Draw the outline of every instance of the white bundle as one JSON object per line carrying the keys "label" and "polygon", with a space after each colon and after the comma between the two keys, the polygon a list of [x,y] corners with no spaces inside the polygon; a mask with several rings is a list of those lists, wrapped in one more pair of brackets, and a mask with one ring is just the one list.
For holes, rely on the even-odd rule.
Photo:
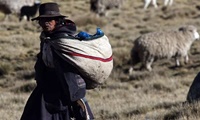
{"label": "white bundle", "polygon": [[100,84],[104,82],[109,76],[110,75],[113,68],[112,49],[108,39],[107,36],[103,35],[103,36],[90,40],[82,40],[82,41],[74,39],[66,38],[58,38],[60,39],[50,41],[50,43],[54,49],[57,54],[62,58],[76,67],[85,78],[87,87],[91,88],[95,88],[97,84]]}

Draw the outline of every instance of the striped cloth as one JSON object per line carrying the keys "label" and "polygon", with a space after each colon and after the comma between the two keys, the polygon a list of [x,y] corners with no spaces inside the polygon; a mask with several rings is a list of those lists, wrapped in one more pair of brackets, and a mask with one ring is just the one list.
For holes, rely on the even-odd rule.
{"label": "striped cloth", "polygon": [[[56,40],[49,41],[49,42],[59,56],[76,67],[85,78],[92,83],[94,82],[100,84],[104,82],[109,76],[110,75],[113,68],[112,48],[106,35],[101,36],[101,37],[90,40],[84,41],[76,40],[68,38],[60,38]],[[86,84],[90,84],[90,82],[86,82]]]}

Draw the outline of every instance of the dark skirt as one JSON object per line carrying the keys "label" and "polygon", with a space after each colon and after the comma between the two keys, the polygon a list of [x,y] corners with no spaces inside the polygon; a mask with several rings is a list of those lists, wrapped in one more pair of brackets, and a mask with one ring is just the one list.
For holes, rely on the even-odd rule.
{"label": "dark skirt", "polygon": [[42,91],[42,89],[38,87],[36,87],[29,98],[26,105],[24,109],[24,111],[22,115],[21,120],[70,120],[70,118],[68,106],[62,104],[61,100],[59,104],[59,102],[54,104],[46,102],[44,96],[41,91]]}
{"label": "dark skirt", "polygon": [[42,61],[40,56],[39,56],[35,66],[36,74],[36,78],[37,86],[33,91],[30,96],[27,102],[23,112],[20,120],[71,120],[71,118],[75,118],[77,120],[85,120],[84,112],[82,110],[81,106],[77,104],[77,100],[84,100],[84,103],[87,108],[86,108],[91,120],[94,118],[90,108],[86,100],[84,99],[86,91],[86,87],[85,83],[83,79],[76,71],[77,71],[74,67],[70,65],[65,62],[61,61],[58,63],[66,63],[59,65],[61,64],[56,65],[55,69],[51,69],[46,67]]}
{"label": "dark skirt", "polygon": [[[55,71],[48,71],[45,76],[45,80],[44,78],[43,81],[37,81],[37,86],[33,91],[30,96],[27,102],[20,120],[71,120],[71,118],[76,118],[76,120],[84,120],[86,119],[84,115],[83,114],[82,108],[77,104],[76,100],[81,99],[83,99],[85,94],[84,90],[79,85],[76,81],[80,81],[80,76],[76,74],[71,72],[65,73],[63,77],[59,78],[55,73]],[[84,99],[85,104],[87,108],[89,116],[90,116],[91,120],[94,118],[90,108],[86,100]],[[70,97],[71,96],[76,96],[75,99]],[[62,78],[62,82],[60,82],[61,80]]]}

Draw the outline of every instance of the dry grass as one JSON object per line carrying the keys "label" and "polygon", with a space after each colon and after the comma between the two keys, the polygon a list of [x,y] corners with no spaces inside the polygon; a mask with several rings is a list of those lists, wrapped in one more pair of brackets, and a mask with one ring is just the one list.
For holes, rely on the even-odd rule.
{"label": "dry grass", "polygon": [[[129,75],[128,70],[130,66],[130,51],[132,47],[132,41],[142,34],[153,31],[172,29],[175,29],[183,25],[191,24],[197,27],[200,32],[200,23],[199,19],[200,15],[200,11],[196,9],[196,5],[200,5],[199,0],[175,0],[174,5],[167,9],[162,10],[162,2],[159,3],[159,8],[155,10],[151,5],[148,10],[144,11],[142,1],[125,0],[121,10],[112,10],[109,12],[107,17],[97,17],[89,11],[89,0],[54,0],[60,3],[61,12],[77,23],[78,31],[86,31],[92,34],[95,33],[96,27],[100,27],[107,35],[113,48],[114,68],[110,77],[100,88],[88,91],[87,98],[97,120],[196,120],[200,119],[200,103],[189,104],[185,102],[188,90],[194,78],[199,71],[200,67],[200,42],[196,41],[192,46],[190,53],[190,63],[181,67],[177,68],[174,67],[175,64],[173,59],[156,61],[153,65],[153,72],[141,71],[135,71]],[[2,21],[0,25],[0,56],[1,60],[0,67],[0,119],[5,120],[19,120],[27,99],[35,86],[34,76],[34,72],[33,68],[36,55],[39,50],[39,38],[40,30],[36,22],[28,22],[24,20],[20,23],[17,17],[13,15],[9,19],[9,21]],[[49,0],[43,0],[42,2],[51,1]],[[3,17],[2,13],[0,17]]]}

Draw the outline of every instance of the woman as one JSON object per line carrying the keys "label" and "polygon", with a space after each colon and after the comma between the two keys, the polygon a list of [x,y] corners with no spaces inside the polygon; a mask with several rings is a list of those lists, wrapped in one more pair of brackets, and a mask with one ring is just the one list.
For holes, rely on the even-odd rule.
{"label": "woman", "polygon": [[40,35],[41,43],[41,48],[39,53],[37,56],[37,61],[35,65],[35,77],[37,84],[36,88],[34,90],[28,100],[23,113],[20,120],[71,120],[73,117],[77,120],[93,120],[93,115],[87,102],[85,98],[86,88],[86,84],[78,71],[72,65],[65,61],[59,56],[55,52],[53,47],[49,43],[49,41],[55,40],[61,37],[66,36],[73,36],[76,31],[76,26],[72,21],[68,20],[66,21],[65,17],[59,13],[58,3],[48,2],[50,3],[45,3],[40,5],[39,12],[39,16],[31,20],[37,20],[39,24],[43,30]]}

